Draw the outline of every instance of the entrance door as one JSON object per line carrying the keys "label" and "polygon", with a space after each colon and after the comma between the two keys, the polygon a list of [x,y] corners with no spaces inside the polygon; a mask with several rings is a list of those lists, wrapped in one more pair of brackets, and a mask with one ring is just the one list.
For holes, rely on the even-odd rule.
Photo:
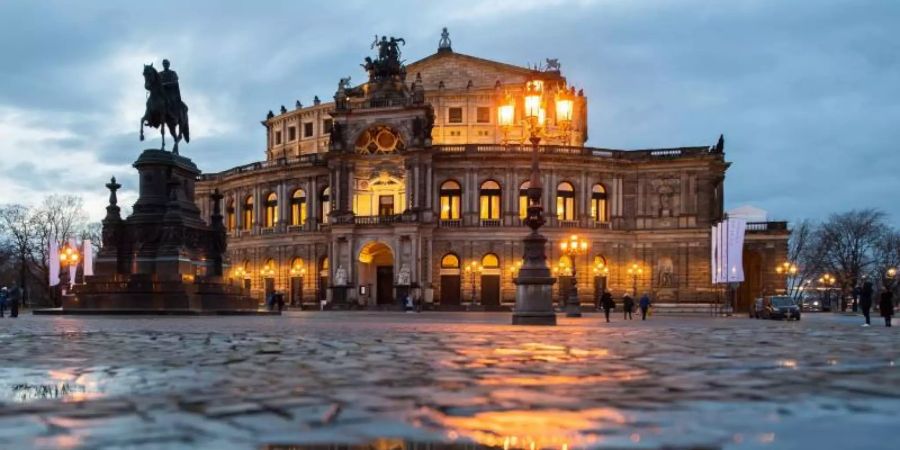
{"label": "entrance door", "polygon": [[393,266],[377,266],[376,271],[376,287],[377,291],[376,296],[376,300],[379,305],[391,304],[395,302],[393,298]]}
{"label": "entrance door", "polygon": [[440,301],[442,305],[460,305],[460,294],[461,284],[460,275],[441,275]]}
{"label": "entrance door", "polygon": [[485,306],[500,306],[500,275],[482,275],[481,280],[481,303]]}
{"label": "entrance door", "polygon": [[558,276],[559,293],[559,297],[557,299],[557,305],[565,305],[571,291],[572,276]]}
{"label": "entrance door", "polygon": [[303,300],[302,289],[302,277],[292,277],[290,283],[291,288],[290,291],[290,306],[296,306],[301,305]]}
{"label": "entrance door", "polygon": [[275,282],[274,278],[265,278],[264,281],[264,302],[268,299],[270,294],[274,292],[275,288]]}
{"label": "entrance door", "polygon": [[251,289],[252,285],[252,282],[250,278],[243,279],[243,283],[244,295],[249,296],[250,296]]}
{"label": "entrance door", "polygon": [[594,304],[599,307],[601,297],[606,288],[607,281],[606,277],[600,276],[594,276]]}

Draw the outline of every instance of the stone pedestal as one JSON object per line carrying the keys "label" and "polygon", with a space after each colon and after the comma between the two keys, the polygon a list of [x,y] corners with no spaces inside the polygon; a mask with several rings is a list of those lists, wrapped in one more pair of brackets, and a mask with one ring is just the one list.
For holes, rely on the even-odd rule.
{"label": "stone pedestal", "polygon": [[523,266],[520,268],[518,276],[514,281],[516,285],[516,301],[511,324],[518,325],[556,325],[556,315],[553,308],[552,287],[555,282],[547,265],[544,250],[546,239],[535,231],[524,239],[525,255]]}
{"label": "stone pedestal", "polygon": [[213,194],[213,214],[209,226],[201,219],[200,210],[194,202],[194,183],[200,171],[190,159],[162,150],[145,150],[133,165],[139,172],[139,197],[130,216],[124,220],[120,217],[115,191],[120,187],[114,180],[107,186],[111,192],[107,215],[103,222],[103,247],[96,257],[95,276],[86,277],[85,284],[76,287],[75,297],[64,301],[63,311],[109,313],[137,312],[146,313],[257,312],[257,302],[243,293],[241,288],[225,283],[222,277],[222,261],[226,246],[226,236],[219,205],[221,195]]}

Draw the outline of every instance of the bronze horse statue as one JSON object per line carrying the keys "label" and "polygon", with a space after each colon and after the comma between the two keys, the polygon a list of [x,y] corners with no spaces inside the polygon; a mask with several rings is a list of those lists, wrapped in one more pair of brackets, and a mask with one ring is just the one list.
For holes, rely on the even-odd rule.
{"label": "bronze horse statue", "polygon": [[172,99],[179,104],[171,105],[172,101],[166,95],[159,72],[151,65],[144,65],[143,75],[145,82],[145,88],[149,93],[147,100],[145,113],[140,122],[140,141],[144,140],[143,129],[145,125],[160,129],[162,140],[161,150],[165,150],[165,127],[168,126],[170,134],[175,141],[173,153],[178,155],[178,145],[183,137],[185,141],[190,143],[187,107],[180,99]]}

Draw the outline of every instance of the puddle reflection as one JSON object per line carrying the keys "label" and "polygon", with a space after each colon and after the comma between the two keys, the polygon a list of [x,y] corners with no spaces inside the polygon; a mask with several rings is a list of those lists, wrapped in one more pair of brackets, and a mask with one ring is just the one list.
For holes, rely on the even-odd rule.
{"label": "puddle reflection", "polygon": [[9,368],[0,370],[0,402],[5,401],[20,403],[43,400],[81,401],[99,398],[104,396],[97,376],[90,374],[80,374],[72,371],[62,370],[32,370]]}

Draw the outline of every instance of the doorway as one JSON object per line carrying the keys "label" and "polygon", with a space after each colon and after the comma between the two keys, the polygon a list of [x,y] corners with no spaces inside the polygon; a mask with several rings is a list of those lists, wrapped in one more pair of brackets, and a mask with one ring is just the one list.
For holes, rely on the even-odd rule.
{"label": "doorway", "polygon": [[371,286],[371,295],[374,299],[363,299],[368,303],[374,303],[378,305],[389,305],[394,303],[394,258],[392,248],[383,242],[373,241],[364,245],[358,255],[358,266],[359,286]]}
{"label": "doorway", "polygon": [[458,256],[452,253],[447,253],[441,258],[440,275],[440,304],[443,306],[459,306],[461,302],[461,279],[460,262]]}
{"label": "doorway", "polygon": [[492,275],[484,274],[481,278],[481,297],[482,305],[489,307],[500,307],[500,275]]}
{"label": "doorway", "polygon": [[303,300],[302,284],[303,278],[298,276],[295,276],[290,278],[290,306],[298,306],[302,304]]}

